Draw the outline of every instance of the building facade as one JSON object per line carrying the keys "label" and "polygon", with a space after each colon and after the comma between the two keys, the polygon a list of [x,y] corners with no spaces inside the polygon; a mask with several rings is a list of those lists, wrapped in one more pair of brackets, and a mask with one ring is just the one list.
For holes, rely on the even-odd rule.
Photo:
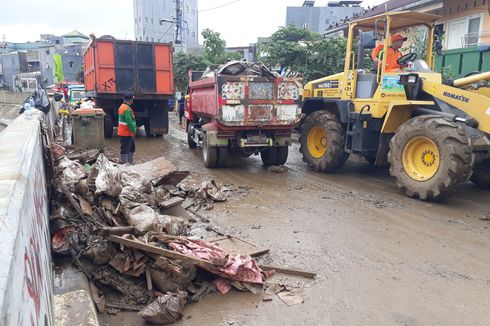
{"label": "building facade", "polygon": [[46,87],[51,85],[56,81],[54,75],[57,65],[55,58],[57,55],[60,59],[58,64],[59,68],[63,73],[63,79],[69,81],[76,81],[83,63],[83,54],[90,38],[76,30],[61,36],[57,36],[50,34],[40,34],[40,41],[33,42],[19,43],[5,42],[0,44],[0,88],[11,90],[16,90],[16,85],[12,82],[16,77],[27,74],[30,76],[35,76],[41,86]]}
{"label": "building facade", "polygon": [[345,0],[341,1],[329,1],[327,5],[322,7],[315,7],[315,1],[305,1],[301,7],[287,7],[286,26],[293,25],[302,28],[308,29],[314,32],[323,33],[328,28],[344,20],[354,16],[364,11],[364,10],[360,5],[363,1],[353,0]]}
{"label": "building facade", "polygon": [[[468,47],[478,45],[486,45],[490,44],[490,0],[427,0],[423,1],[403,0],[389,0],[385,4],[381,4],[376,7],[370,8],[361,18],[369,17],[382,14],[387,10],[391,12],[412,10],[413,11],[433,14],[441,16],[435,27],[444,31],[443,42],[443,48],[449,50]],[[328,28],[324,33],[325,37],[329,37],[341,34],[345,35],[348,27],[346,23]]]}
{"label": "building facade", "polygon": [[185,52],[189,49],[198,47],[198,0],[133,0],[135,35],[137,41],[173,43],[176,50]]}

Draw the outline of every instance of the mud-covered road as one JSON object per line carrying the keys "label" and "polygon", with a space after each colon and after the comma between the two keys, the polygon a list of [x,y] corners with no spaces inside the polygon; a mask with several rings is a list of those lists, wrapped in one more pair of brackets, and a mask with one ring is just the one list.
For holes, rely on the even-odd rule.
{"label": "mud-covered road", "polygon": [[[268,246],[271,252],[260,259],[267,264],[292,267],[316,272],[319,276],[313,281],[276,275],[276,279],[297,284],[304,288],[305,304],[289,307],[277,298],[270,302],[262,302],[260,297],[249,293],[233,292],[225,296],[215,295],[186,307],[184,318],[178,325],[467,325],[490,325],[490,220],[490,193],[468,184],[446,203],[427,203],[407,198],[399,193],[386,169],[373,167],[361,160],[352,157],[345,166],[335,174],[328,175],[309,171],[300,156],[297,143],[290,148],[290,156],[286,165],[289,171],[284,174],[272,174],[262,167],[259,157],[235,160],[228,168],[208,170],[203,167],[200,150],[190,150],[185,143],[185,135],[178,127],[172,114],[172,126],[170,134],[160,139],[137,138],[137,161],[142,162],[164,155],[181,169],[192,171],[193,175],[214,177],[218,183],[250,187],[249,194],[215,206],[214,210],[206,213],[216,229],[254,243]],[[144,324],[132,313],[122,313],[115,317],[102,316],[102,320],[111,325],[137,325]],[[117,153],[118,138],[109,141],[109,152]]]}

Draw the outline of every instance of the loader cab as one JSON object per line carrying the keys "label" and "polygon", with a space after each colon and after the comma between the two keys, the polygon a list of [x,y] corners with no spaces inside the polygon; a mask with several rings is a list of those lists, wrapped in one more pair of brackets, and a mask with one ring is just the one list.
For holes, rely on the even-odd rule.
{"label": "loader cab", "polygon": [[[434,23],[441,18],[435,15],[415,12],[389,12],[384,14],[354,21],[349,24],[346,55],[345,59],[341,100],[352,101],[353,111],[369,114],[374,118],[384,118],[392,101],[407,100],[404,87],[399,83],[401,74],[417,72],[422,76],[431,80],[441,82],[441,75],[433,72]],[[402,54],[398,61],[401,65],[400,69],[395,71],[386,68],[389,54],[379,56],[379,64],[375,64],[371,56],[373,49],[378,46],[385,50],[392,46],[392,37],[399,34],[405,36],[416,30],[425,35],[425,55],[422,59],[413,50],[415,46],[421,47],[422,44],[413,44],[412,40],[408,39],[400,50]]]}

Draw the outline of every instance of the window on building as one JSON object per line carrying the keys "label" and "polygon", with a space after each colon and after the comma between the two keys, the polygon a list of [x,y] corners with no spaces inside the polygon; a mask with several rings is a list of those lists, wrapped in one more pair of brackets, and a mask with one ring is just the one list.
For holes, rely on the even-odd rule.
{"label": "window on building", "polygon": [[195,38],[196,36],[196,34],[193,30],[192,35],[192,37]]}
{"label": "window on building", "polygon": [[310,29],[310,25],[308,24],[303,24],[303,28],[306,29],[310,30],[308,29]]}
{"label": "window on building", "polygon": [[466,45],[473,45],[478,43],[479,37],[481,18],[482,17],[477,17],[469,19],[468,26],[468,33]]}
{"label": "window on building", "polygon": [[60,44],[60,40],[55,40],[55,44]]}
{"label": "window on building", "polygon": [[74,68],[73,67],[74,62],[70,60],[68,63],[69,63],[70,68]]}

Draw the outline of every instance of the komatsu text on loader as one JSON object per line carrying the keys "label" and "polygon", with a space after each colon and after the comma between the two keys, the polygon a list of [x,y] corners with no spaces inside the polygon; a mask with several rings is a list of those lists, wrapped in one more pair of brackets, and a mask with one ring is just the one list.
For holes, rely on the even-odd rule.
{"label": "komatsu text on loader", "polygon": [[[304,88],[302,110],[303,116],[300,143],[304,161],[315,171],[332,172],[340,168],[352,153],[362,156],[376,166],[390,165],[390,171],[400,189],[408,196],[425,200],[439,200],[448,196],[461,184],[470,180],[479,187],[490,189],[490,72],[477,72],[468,77],[443,83],[441,74],[432,71],[434,42],[435,34],[434,23],[441,18],[435,15],[413,12],[394,12],[351,22],[349,26],[347,48],[343,72],[308,83]],[[427,32],[427,55],[425,60],[417,60],[415,53],[407,53],[398,59],[398,64],[410,67],[397,72],[385,71],[387,56],[381,58],[381,64],[363,67],[364,48],[374,48],[376,40],[383,42],[385,50],[389,47],[392,36],[414,27],[424,27]],[[359,36],[359,50],[357,55],[353,49],[353,39]]]}

